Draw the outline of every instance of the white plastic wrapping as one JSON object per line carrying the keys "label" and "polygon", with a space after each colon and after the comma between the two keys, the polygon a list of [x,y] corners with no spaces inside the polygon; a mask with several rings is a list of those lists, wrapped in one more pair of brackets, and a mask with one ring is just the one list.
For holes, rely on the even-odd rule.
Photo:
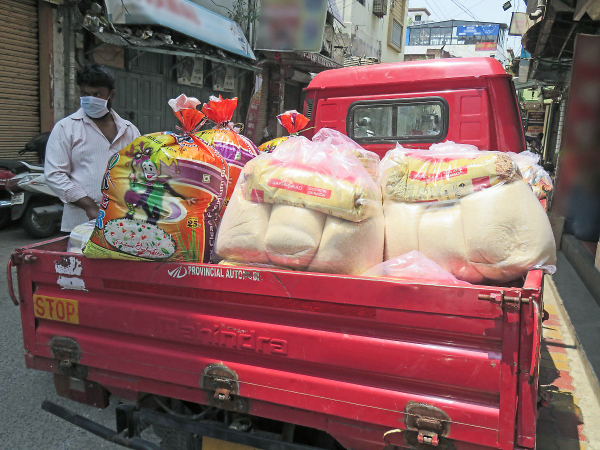
{"label": "white plastic wrapping", "polygon": [[412,251],[395,258],[386,261],[366,271],[362,276],[392,278],[422,284],[428,284],[458,286],[470,286],[470,283],[458,279],[450,273],[418,251]]}
{"label": "white plastic wrapping", "polygon": [[510,158],[497,152],[476,152],[469,146],[451,143],[446,146],[437,144],[432,150],[411,151],[398,149],[388,153],[382,162],[382,189],[384,193],[385,233],[385,259],[392,259],[416,249],[457,278],[471,283],[508,282],[517,279],[533,268],[541,268],[553,273],[556,259],[553,234],[545,211],[532,191],[519,175],[515,165]]}
{"label": "white plastic wrapping", "polygon": [[73,228],[70,235],[67,247],[67,252],[72,253],[77,253],[81,254],[85,246],[90,238],[95,226],[96,220],[91,220]]}
{"label": "white plastic wrapping", "polygon": [[358,275],[367,269],[383,261],[384,221],[380,189],[352,153],[342,152],[328,142],[314,143],[304,138],[297,137],[281,143],[273,153],[261,155],[246,165],[223,218],[216,241],[216,255],[232,263],[265,265],[327,273]]}

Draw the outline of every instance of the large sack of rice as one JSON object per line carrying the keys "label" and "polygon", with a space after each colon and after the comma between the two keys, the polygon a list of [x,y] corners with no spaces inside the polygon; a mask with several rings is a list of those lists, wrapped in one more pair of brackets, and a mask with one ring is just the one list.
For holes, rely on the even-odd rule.
{"label": "large sack of rice", "polygon": [[220,153],[228,164],[229,168],[228,190],[225,201],[225,208],[229,202],[241,171],[245,164],[259,154],[258,148],[251,140],[241,134],[236,132],[231,125],[231,120],[238,102],[238,98],[228,99],[223,99],[220,95],[218,98],[211,96],[209,102],[204,104],[202,110],[206,117],[215,123],[215,128],[198,132],[194,136],[200,139]]}
{"label": "large sack of rice", "polygon": [[182,124],[183,134],[155,133],[140,137],[109,159],[102,187],[103,199],[94,231],[84,251],[86,257],[157,261],[178,261],[205,262],[209,261],[216,234],[219,215],[223,207],[228,183],[228,165],[220,153],[193,135],[194,130],[203,124],[204,114],[195,108],[200,101],[183,95],[168,102]]}
{"label": "large sack of rice", "polygon": [[477,151],[470,146],[448,143],[434,146],[431,150],[412,150],[398,149],[388,153],[382,162],[381,184],[384,198],[385,230],[385,259],[391,259],[416,249],[457,278],[471,283],[508,282],[523,277],[531,268],[543,268],[551,272],[556,260],[554,240],[547,215],[530,187],[524,182],[510,157],[498,152]]}

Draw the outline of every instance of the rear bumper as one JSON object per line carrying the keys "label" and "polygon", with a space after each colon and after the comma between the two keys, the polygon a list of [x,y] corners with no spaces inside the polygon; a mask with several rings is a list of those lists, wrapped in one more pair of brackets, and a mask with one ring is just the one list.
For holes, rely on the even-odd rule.
{"label": "rear bumper", "polygon": [[[310,450],[316,448],[282,441],[280,435],[264,432],[243,432],[232,429],[222,423],[205,420],[197,421],[171,416],[167,414],[151,410],[144,410],[136,411],[132,405],[122,405],[117,408],[117,419],[118,429],[115,431],[84,417],[73,413],[67,409],[46,399],[42,404],[42,409],[63,419],[110,442],[129,448],[141,450],[160,450],[159,446],[140,437],[140,433],[149,426],[157,427],[181,434],[183,439],[194,440],[200,444],[202,438],[206,437],[266,450]],[[201,448],[190,443],[189,448]]]}

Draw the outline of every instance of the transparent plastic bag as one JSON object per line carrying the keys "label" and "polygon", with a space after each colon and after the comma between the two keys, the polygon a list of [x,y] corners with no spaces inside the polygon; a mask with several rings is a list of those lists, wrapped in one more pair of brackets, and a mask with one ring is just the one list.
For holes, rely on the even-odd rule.
{"label": "transparent plastic bag", "polygon": [[428,284],[458,286],[471,286],[471,284],[460,280],[418,251],[412,251],[395,258],[386,261],[366,271],[362,276],[375,277],[382,277],[398,279],[423,284]]}
{"label": "transparent plastic bag", "polygon": [[[510,158],[497,152],[475,152],[452,143],[447,147],[436,145],[437,151],[409,151],[399,148],[382,162],[382,188],[384,192],[385,238],[385,259],[391,259],[416,249],[459,279],[470,283],[509,282],[524,276],[529,269],[540,268],[552,273],[555,269],[556,254],[553,235],[548,218],[542,206],[526,183],[518,174],[516,166]],[[413,174],[413,179],[432,181],[420,190],[412,186],[406,192],[390,184],[407,184],[407,177],[396,176],[400,173]],[[455,178],[469,188],[458,195],[448,195],[454,191],[443,187],[439,181],[456,183]],[[481,177],[488,179],[484,187],[475,189]],[[418,155],[417,162],[406,160]],[[456,168],[459,175],[447,173]],[[499,161],[503,170],[498,170]],[[429,189],[434,184],[437,190]],[[427,174],[421,177],[414,174]],[[422,192],[428,194],[419,197]]]}
{"label": "transparent plastic bag", "polygon": [[377,181],[379,176],[380,157],[376,153],[366,150],[361,146],[350,138],[339,131],[328,128],[322,128],[312,138],[313,142],[324,142],[329,143],[342,151],[349,151],[354,154],[373,179],[373,180]]}
{"label": "transparent plastic bag", "polygon": [[67,247],[67,252],[72,253],[76,253],[81,254],[91,236],[95,226],[95,220],[91,220],[73,228],[70,235]]}
{"label": "transparent plastic bag", "polygon": [[370,218],[381,209],[381,196],[380,189],[354,155],[340,151],[329,142],[314,142],[302,137],[295,137],[280,144],[272,154],[263,154],[248,163],[244,168],[241,179],[245,199],[261,203],[282,204],[306,208],[343,219],[358,222]]}
{"label": "transparent plastic bag", "polygon": [[408,150],[399,145],[393,150],[388,152],[381,163],[381,183],[384,199],[389,199],[406,202],[424,202],[451,201],[492,186],[512,181],[518,175],[517,166],[509,156],[500,152],[479,151],[475,146],[459,144],[449,141],[444,143],[433,145],[430,150]]}
{"label": "transparent plastic bag", "polygon": [[539,164],[540,156],[529,151],[525,151],[520,153],[508,153],[518,166],[520,172],[524,179],[531,187],[537,198],[541,200],[547,198],[550,193],[553,189],[553,184],[552,179],[548,173]]}
{"label": "transparent plastic bag", "polygon": [[[319,143],[313,143],[304,138],[296,137],[282,144],[271,154],[264,154],[249,162],[245,168],[222,220],[216,242],[216,259],[221,258],[231,262],[258,266],[271,265],[290,269],[339,274],[358,275],[367,269],[383,261],[384,229],[383,209],[379,190],[364,168],[353,155],[343,153]],[[272,171],[267,174],[276,176],[278,188],[280,179],[297,189],[303,183],[307,186],[314,186],[317,182],[320,190],[325,183],[332,193],[324,198],[329,201],[342,199],[345,203],[324,205],[301,196],[288,196],[284,186],[279,196],[277,189],[258,195],[255,190],[264,186],[275,188],[274,184],[260,177],[263,166]],[[353,201],[357,198],[367,202],[361,206],[362,217],[357,221],[355,206],[343,196],[350,196]],[[355,220],[347,220],[337,215],[347,207],[345,214]],[[290,191],[297,194],[311,195],[307,189]],[[371,198],[356,194],[369,189]],[[254,176],[261,180],[262,184],[247,180]],[[289,145],[294,141],[302,141],[298,147]],[[316,150],[311,156],[310,149]]]}

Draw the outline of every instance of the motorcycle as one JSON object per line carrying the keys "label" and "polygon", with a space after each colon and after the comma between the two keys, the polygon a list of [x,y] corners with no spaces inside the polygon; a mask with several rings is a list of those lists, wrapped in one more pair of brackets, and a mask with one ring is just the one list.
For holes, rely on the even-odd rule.
{"label": "motorcycle", "polygon": [[15,176],[28,170],[26,166],[20,161],[4,159],[0,159],[0,230],[5,228],[11,223],[11,195],[6,188],[8,181]]}
{"label": "motorcycle", "polygon": [[[27,234],[34,238],[44,238],[52,236],[60,229],[63,209],[63,204],[60,200],[48,186],[44,176],[44,167],[22,162],[27,170],[9,179],[5,187],[11,194],[11,219],[15,221],[20,219],[22,227]],[[49,133],[45,133],[33,138],[20,153],[21,155],[28,152],[37,152],[39,161],[44,161],[45,149]]]}

